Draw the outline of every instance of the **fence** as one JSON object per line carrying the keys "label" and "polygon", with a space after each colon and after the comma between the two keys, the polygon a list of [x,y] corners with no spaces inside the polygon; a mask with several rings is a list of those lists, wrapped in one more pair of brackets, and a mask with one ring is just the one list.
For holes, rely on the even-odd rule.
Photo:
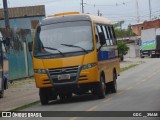
{"label": "fence", "polygon": [[33,35],[30,29],[12,29],[8,32],[6,32],[6,29],[0,29],[1,32],[3,37],[9,36],[11,43],[10,49],[9,52],[9,80],[14,80],[23,78],[31,76],[33,76],[32,61],[31,54],[28,50],[28,42],[32,41]]}

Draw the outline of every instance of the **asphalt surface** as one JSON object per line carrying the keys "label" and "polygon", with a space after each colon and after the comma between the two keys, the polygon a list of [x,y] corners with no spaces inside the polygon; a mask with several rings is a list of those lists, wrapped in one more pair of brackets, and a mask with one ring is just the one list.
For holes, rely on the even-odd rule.
{"label": "asphalt surface", "polygon": [[[43,106],[39,103],[23,110],[24,111],[160,111],[160,58],[150,59],[152,58],[147,58],[145,63],[142,64],[121,73],[120,77],[117,80],[118,88],[118,92],[114,94],[109,93],[107,94],[105,99],[97,99],[97,97],[92,95],[75,96],[71,99],[63,102],[59,100],[55,101],[52,102],[48,105]],[[106,117],[108,118],[102,117],[58,117],[50,118],[52,117],[48,117],[44,119],[47,120],[99,120],[160,120],[160,118],[147,117],[122,117],[118,118],[114,117]],[[34,118],[24,118],[28,120],[33,119]],[[40,120],[45,118],[38,118]],[[16,117],[15,120],[17,119]]]}

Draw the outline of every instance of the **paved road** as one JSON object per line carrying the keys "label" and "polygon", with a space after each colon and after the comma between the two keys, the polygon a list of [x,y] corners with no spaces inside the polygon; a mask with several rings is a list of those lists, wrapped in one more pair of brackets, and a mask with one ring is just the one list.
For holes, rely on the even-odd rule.
{"label": "paved road", "polygon": [[[50,105],[45,106],[41,106],[41,104],[40,103],[30,107],[24,110],[29,111],[160,111],[160,63],[160,59],[153,59],[147,58],[145,63],[142,64],[134,68],[128,70],[120,74],[122,75],[117,79],[118,85],[118,92],[114,94],[107,94],[105,99],[97,99],[95,96],[91,95],[76,96],[74,97],[70,100],[65,102],[57,101],[52,102]],[[160,120],[160,118],[102,118],[104,117],[98,118],[90,118],[92,117],[84,118],[69,117],[65,118],[47,118],[45,119],[60,120]],[[25,118],[28,119],[30,118]]]}

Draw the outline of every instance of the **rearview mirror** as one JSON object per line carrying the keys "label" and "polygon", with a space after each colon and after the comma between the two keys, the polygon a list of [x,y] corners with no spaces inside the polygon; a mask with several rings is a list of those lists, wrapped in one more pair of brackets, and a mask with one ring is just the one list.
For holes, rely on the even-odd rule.
{"label": "rearview mirror", "polygon": [[103,32],[100,32],[99,35],[100,42],[101,46],[105,44],[106,44],[106,42],[105,37]]}
{"label": "rearview mirror", "polygon": [[28,44],[28,48],[29,52],[33,52],[32,51],[33,42],[29,42]]}

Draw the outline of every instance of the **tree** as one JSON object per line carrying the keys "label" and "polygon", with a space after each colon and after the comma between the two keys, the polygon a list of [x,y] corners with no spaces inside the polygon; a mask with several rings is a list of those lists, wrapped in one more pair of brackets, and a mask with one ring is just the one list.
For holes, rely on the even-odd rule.
{"label": "tree", "polygon": [[122,62],[124,58],[124,54],[125,56],[128,52],[129,48],[123,41],[119,41],[117,42],[118,46],[119,53],[121,60]]}
{"label": "tree", "polygon": [[124,29],[122,29],[122,25],[126,22],[122,21],[120,21],[118,22],[113,25],[115,30],[115,33],[117,38],[121,38],[126,37],[135,36],[135,33],[132,32],[131,27],[132,26],[128,25],[128,28]]}

